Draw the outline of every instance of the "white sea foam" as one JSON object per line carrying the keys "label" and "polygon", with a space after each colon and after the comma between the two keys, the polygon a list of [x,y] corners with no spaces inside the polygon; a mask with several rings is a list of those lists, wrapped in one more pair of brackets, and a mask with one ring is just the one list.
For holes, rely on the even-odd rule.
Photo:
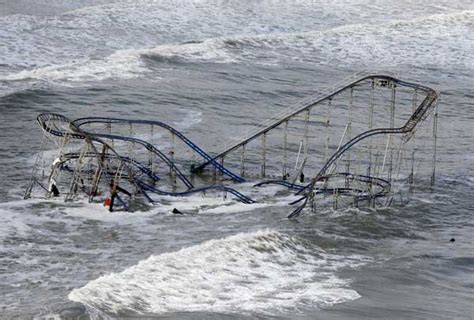
{"label": "white sea foam", "polygon": [[167,204],[160,204],[153,208],[153,212],[160,213],[170,214],[174,208],[179,210],[184,213],[207,214],[217,214],[232,213],[245,212],[277,205],[273,203],[266,202],[250,204],[245,204],[236,200],[231,199],[232,195],[228,194],[226,198],[217,195],[213,196],[205,196],[201,194],[196,194],[191,196],[181,197],[160,197],[161,200],[166,200]]}
{"label": "white sea foam", "polygon": [[21,215],[20,213],[7,208],[0,208],[0,239],[4,239],[5,237],[12,236],[18,237],[19,236],[23,237],[27,235],[31,231],[31,227],[27,225],[25,221],[21,219]]}
{"label": "white sea foam", "polygon": [[173,123],[174,128],[180,130],[180,131],[189,129],[198,124],[201,123],[202,119],[202,113],[201,111],[191,110],[181,109],[180,111],[184,113],[185,113],[184,117],[180,120]]}
{"label": "white sea foam", "polygon": [[46,80],[52,82],[67,81],[71,82],[86,81],[98,81],[111,78],[132,78],[142,74],[148,70],[144,66],[143,62],[137,58],[136,50],[121,50],[103,59],[86,59],[82,61],[63,65],[56,65],[28,70],[21,71],[16,73],[0,76],[0,81],[42,80]]}
{"label": "white sea foam", "polygon": [[167,45],[162,45],[155,48],[138,52],[143,56],[149,56],[178,57],[183,59],[201,61],[211,61],[214,63],[227,63],[236,62],[236,59],[228,49],[225,40],[218,38],[212,38],[210,39],[206,39],[202,41],[181,44]]}
{"label": "white sea foam", "polygon": [[[215,63],[229,63],[253,61],[258,64],[295,57],[299,59],[315,59],[321,63],[332,63],[337,60],[347,63],[367,63],[384,65],[403,64],[423,65],[430,64],[441,64],[461,65],[469,68],[474,67],[474,59],[471,54],[473,29],[474,11],[462,11],[452,13],[431,15],[408,20],[394,20],[381,24],[350,24],[326,30],[295,33],[280,33],[214,38],[210,38],[199,41],[180,44],[165,44],[151,48],[120,50],[104,58],[84,58],[75,62],[36,68],[13,73],[0,75],[0,81],[44,80],[64,84],[70,82],[97,81],[113,78],[127,79],[142,76],[150,71],[144,58],[163,57],[180,59],[191,62],[209,61]],[[453,48],[458,48],[457,53],[453,54]]]}
{"label": "white sea foam", "polygon": [[69,207],[66,211],[68,216],[75,217],[83,219],[107,222],[113,222],[119,224],[143,224],[143,220],[145,220],[157,213],[155,211],[137,212],[117,211],[113,212],[109,212],[107,208],[103,204],[95,203],[84,203],[79,206]]}
{"label": "white sea foam", "polygon": [[142,76],[150,71],[146,66],[143,57],[160,55],[166,57],[171,57],[178,56],[184,59],[204,61],[208,60],[215,63],[222,62],[228,63],[235,61],[226,54],[224,49],[225,43],[217,39],[209,39],[199,43],[195,43],[172,45],[162,45],[155,48],[145,49],[138,49],[120,50],[104,58],[90,59],[84,59],[80,61],[31,69],[9,74],[0,75],[0,81],[15,81],[42,80],[59,83],[72,82],[101,81],[107,79],[127,79]]}
{"label": "white sea foam", "polygon": [[[463,11],[452,13],[431,15],[408,20],[395,20],[380,24],[368,24],[362,23],[345,25],[327,30],[296,33],[250,35],[207,39],[201,42],[176,45],[159,46],[153,49],[141,51],[142,56],[158,56],[175,57],[188,60],[209,60],[215,62],[239,62],[251,60],[261,63],[268,59],[288,58],[294,55],[303,59],[314,56],[322,62],[338,61],[389,64],[401,64],[406,63],[423,65],[437,62],[444,63],[464,64],[473,68],[473,56],[469,57],[472,41],[459,41],[459,38],[467,36],[473,28],[474,11]],[[457,55],[452,54],[452,47],[461,47]],[[397,46],[392,45],[397,42]]]}
{"label": "white sea foam", "polygon": [[70,300],[82,303],[92,308],[111,313],[130,311],[141,313],[156,313],[201,311],[231,313],[260,312],[265,313],[294,311],[301,307],[316,308],[359,298],[359,294],[348,287],[349,282],[336,276],[335,271],[343,267],[355,267],[367,262],[366,258],[359,256],[346,257],[327,253],[316,247],[312,247],[294,238],[275,231],[268,230],[249,233],[242,233],[222,239],[212,240],[174,252],[153,256],[120,273],[103,276],[81,288],[73,290],[69,295]]}

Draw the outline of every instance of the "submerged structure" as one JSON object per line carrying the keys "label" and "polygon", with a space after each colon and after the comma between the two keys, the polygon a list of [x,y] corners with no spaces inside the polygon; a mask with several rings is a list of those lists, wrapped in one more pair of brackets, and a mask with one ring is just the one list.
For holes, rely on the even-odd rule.
{"label": "submerged structure", "polygon": [[[290,217],[296,217],[307,209],[314,211],[324,207],[357,206],[388,206],[412,190],[416,183],[434,183],[435,175],[437,132],[437,108],[439,93],[429,87],[404,81],[388,75],[368,74],[356,74],[267,120],[221,151],[209,153],[173,127],[159,121],[96,117],[81,118],[73,120],[59,114],[47,113],[41,114],[36,118],[43,132],[43,140],[25,196],[30,197],[34,189],[43,190],[47,197],[63,197],[67,201],[85,198],[91,201],[105,201],[111,211],[118,208],[129,210],[137,202],[157,203],[164,196],[185,196],[197,193],[229,195],[244,203],[253,203],[258,201],[242,191],[241,186],[251,184],[255,189],[274,184],[294,195]],[[46,140],[54,145],[56,155],[51,163],[45,164]]]}

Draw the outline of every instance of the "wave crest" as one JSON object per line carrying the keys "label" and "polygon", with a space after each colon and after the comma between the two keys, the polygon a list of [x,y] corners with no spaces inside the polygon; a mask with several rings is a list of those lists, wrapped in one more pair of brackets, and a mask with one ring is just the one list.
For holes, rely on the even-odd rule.
{"label": "wave crest", "polygon": [[335,271],[342,267],[357,266],[367,262],[366,258],[358,256],[347,257],[329,254],[318,248],[311,247],[295,238],[271,230],[243,233],[217,240],[212,240],[174,252],[153,256],[118,274],[110,274],[92,281],[82,288],[73,290],[69,295],[69,299],[106,313],[118,314],[126,312],[143,313],[156,313],[201,311],[230,313],[263,312],[270,310],[294,310],[301,306],[323,306],[358,298],[358,293],[347,287],[348,283],[335,275]]}

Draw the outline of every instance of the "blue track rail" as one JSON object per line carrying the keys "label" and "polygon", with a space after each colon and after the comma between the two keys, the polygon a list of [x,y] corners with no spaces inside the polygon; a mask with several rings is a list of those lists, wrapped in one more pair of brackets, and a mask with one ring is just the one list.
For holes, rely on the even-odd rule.
{"label": "blue track rail", "polygon": [[[84,156],[97,157],[104,156],[108,158],[113,158],[118,159],[127,166],[131,166],[135,167],[153,181],[157,181],[161,179],[142,163],[133,159],[119,155],[112,147],[101,139],[108,139],[132,142],[140,144],[155,154],[172,168],[178,176],[189,189],[181,192],[171,192],[161,190],[139,179],[134,180],[132,183],[145,197],[149,202],[154,203],[154,201],[147,193],[147,191],[160,195],[173,196],[184,196],[196,193],[214,190],[223,191],[232,194],[240,201],[247,204],[255,203],[254,200],[232,188],[221,185],[214,185],[196,188],[191,183],[181,172],[168,157],[151,144],[143,140],[135,138],[108,134],[94,133],[81,130],[76,122],[86,119],[87,123],[97,122],[106,123],[111,121],[95,121],[87,122],[90,118],[85,118],[72,121],[63,115],[51,113],[46,113],[38,115],[37,120],[41,128],[47,133],[53,136],[60,137],[70,137],[76,139],[83,139],[96,142],[106,146],[113,154],[102,155],[98,152],[91,152]],[[111,120],[115,122],[151,124],[163,127],[175,134],[184,142],[203,157],[211,158],[205,152],[176,130],[169,126],[161,122],[149,121],[114,119],[110,119],[98,118],[104,120]],[[238,182],[243,182],[244,180],[231,172],[215,161],[216,168],[225,174],[235,178]],[[62,165],[73,159],[79,158],[81,154],[73,152],[74,153],[63,154]],[[125,209],[128,209],[126,202],[117,195],[117,199]],[[113,179],[113,174],[105,172],[111,182]],[[62,126],[69,124],[68,128],[58,126],[56,122],[60,122]],[[86,124],[81,121],[80,125]]]}
{"label": "blue track rail", "polygon": [[286,180],[267,180],[254,185],[255,187],[259,187],[265,185],[274,184],[284,186],[290,189],[298,191],[306,189],[304,188],[306,187],[295,183],[290,182]]}
{"label": "blue track rail", "polygon": [[[146,175],[152,180],[156,182],[161,178],[151,171],[147,166],[140,162],[135,160],[128,157],[123,156],[117,157],[118,156],[108,154],[104,156],[109,159],[118,159],[126,163],[132,164],[133,166],[137,167],[140,171]],[[79,158],[79,153],[69,153],[62,155],[62,159],[61,164],[62,165],[71,160]],[[84,155],[87,157],[96,157],[96,153],[91,153]],[[68,171],[73,171],[72,169],[67,167],[68,168],[62,168]]]}
{"label": "blue track rail", "polygon": [[[434,90],[428,87],[410,83],[386,76],[375,76],[379,78],[394,82],[396,84],[418,89],[426,94],[426,97],[416,109],[408,120],[402,127],[394,128],[377,128],[365,131],[353,138],[342,146],[330,157],[310,183],[305,186],[304,190],[298,191],[298,195],[304,191],[306,192],[301,199],[305,201],[291,213],[287,218],[292,218],[298,216],[306,206],[310,197],[312,196],[315,186],[317,182],[323,180],[327,173],[327,171],[338,159],[342,157],[345,152],[361,141],[376,135],[399,134],[408,134],[414,131],[418,123],[425,119],[434,108],[439,94]],[[374,77],[373,76],[362,78],[362,80]]]}
{"label": "blue track rail", "polygon": [[213,190],[222,191],[230,193],[237,197],[240,201],[244,203],[249,204],[255,203],[255,201],[249,197],[248,197],[234,189],[226,186],[222,186],[216,185],[197,188],[193,189],[183,192],[167,192],[157,189],[154,187],[141,181],[136,181],[142,188],[146,190],[160,195],[183,196],[191,195],[191,194]]}
{"label": "blue track rail", "polygon": [[[245,182],[244,178],[232,172],[219,163],[215,158],[211,156],[194,143],[183,134],[179,131],[168,125],[162,122],[157,121],[145,120],[132,120],[116,118],[90,117],[86,117],[84,118],[80,118],[73,121],[74,125],[80,127],[87,124],[100,123],[110,124],[117,123],[140,124],[153,125],[164,128],[176,136],[194,151],[202,157],[208,163],[215,167],[218,171],[230,177],[233,181],[240,182]],[[91,134],[99,135],[95,133]]]}
{"label": "blue track rail", "polygon": [[156,155],[166,163],[176,174],[179,179],[185,184],[188,189],[192,189],[194,186],[169,158],[158,149],[151,144],[143,140],[136,138],[127,137],[116,135],[96,133],[88,133],[95,136],[95,137],[122,141],[133,142],[139,144],[143,146],[148,150]]}

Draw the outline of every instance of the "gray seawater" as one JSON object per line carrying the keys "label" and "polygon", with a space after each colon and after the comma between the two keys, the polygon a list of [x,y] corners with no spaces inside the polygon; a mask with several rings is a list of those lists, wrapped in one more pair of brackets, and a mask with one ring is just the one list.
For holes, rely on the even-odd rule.
{"label": "gray seawater", "polygon": [[[0,1],[0,261],[0,317],[6,319],[55,318],[137,318],[224,319],[245,318],[326,319],[474,319],[474,137],[472,104],[474,96],[474,4],[469,1],[326,1],[322,0],[280,1],[184,1],[106,1]],[[403,79],[424,83],[441,91],[437,184],[433,188],[421,185],[409,205],[376,210],[344,210],[302,215],[297,221],[285,219],[290,209],[285,206],[219,206],[197,197],[177,200],[175,204],[196,213],[174,216],[167,207],[144,212],[110,214],[99,206],[40,200],[21,200],[42,137],[34,117],[44,111],[63,113],[71,118],[93,115],[156,119],[175,125],[208,151],[216,150],[243,130],[322,88],[362,69],[396,70]]]}

